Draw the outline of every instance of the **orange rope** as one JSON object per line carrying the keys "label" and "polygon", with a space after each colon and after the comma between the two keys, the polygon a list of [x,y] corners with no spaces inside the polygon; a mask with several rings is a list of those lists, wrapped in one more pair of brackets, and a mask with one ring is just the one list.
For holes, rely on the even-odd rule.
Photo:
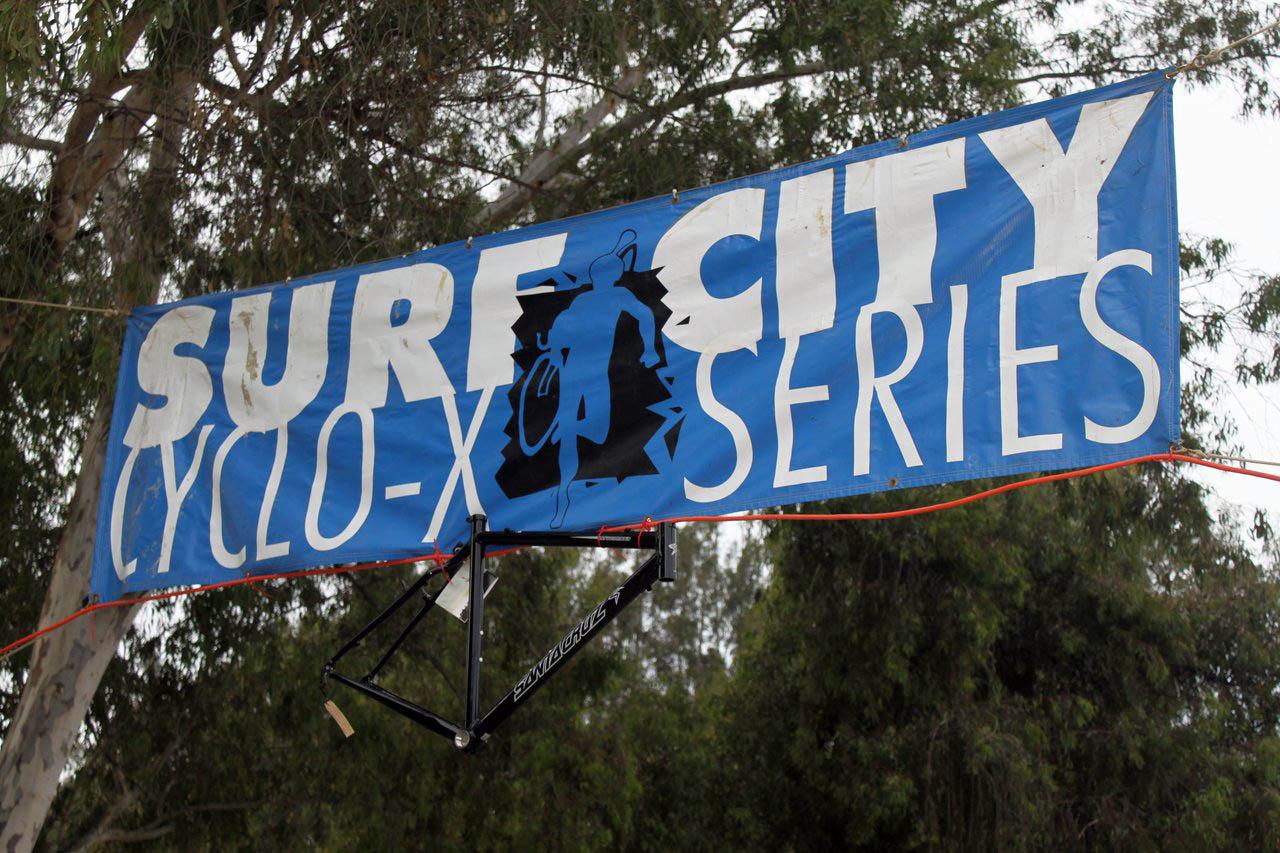
{"label": "orange rope", "polygon": [[[1005,484],[970,495],[944,502],[892,511],[860,513],[785,513],[720,516],[693,515],[672,517],[660,520],[669,523],[700,522],[719,523],[749,521],[857,521],[893,519],[921,515],[954,508],[1027,487],[1092,475],[1120,468],[1151,462],[1181,462],[1280,482],[1280,476],[1219,463],[1175,452],[1150,455],[1079,469],[1039,476]],[[619,532],[644,528],[655,523],[651,518],[641,522],[602,528],[602,532]]]}
{"label": "orange rope", "polygon": [[[883,520],[915,516],[954,508],[1031,486],[1073,479],[1150,462],[1179,462],[1279,482],[1280,476],[1175,452],[1143,456],[1085,468],[1039,476],[1005,484],[970,495],[943,502],[893,511],[864,513],[784,513],[725,516],[695,515],[671,517],[660,521],[673,523],[696,522],[718,523],[752,521],[824,521]],[[349,566],[302,570],[254,576],[133,598],[91,604],[0,649],[0,659],[84,616],[99,610],[173,598],[264,581],[339,574],[389,567],[430,560],[442,565],[449,558],[437,551],[429,555],[365,563]],[[647,516],[642,522],[601,528],[600,533],[652,528],[657,522]],[[502,556],[522,549],[512,548],[494,552],[489,556]]]}
{"label": "orange rope", "polygon": [[[374,569],[391,567],[432,560],[442,566],[449,558],[438,551],[434,554],[390,560],[370,562],[346,566],[301,570],[252,576],[184,589],[88,605],[69,615],[5,646],[0,649],[0,660],[44,635],[53,632],[82,617],[103,609],[128,606],[154,601],[164,600],[216,590],[245,585],[252,586],[263,581],[342,574]],[[513,553],[521,548],[510,548],[488,554],[495,557]]]}

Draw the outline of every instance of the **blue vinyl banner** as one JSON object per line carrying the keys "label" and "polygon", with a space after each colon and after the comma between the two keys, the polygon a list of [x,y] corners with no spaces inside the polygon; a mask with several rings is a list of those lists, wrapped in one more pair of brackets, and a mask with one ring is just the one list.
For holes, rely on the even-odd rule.
{"label": "blue vinyl banner", "polygon": [[91,589],[105,599],[161,586],[214,582],[301,567],[447,552],[467,535],[469,514],[485,513],[492,528],[596,530],[603,525],[692,514],[713,514],[923,484],[1089,465],[1165,450],[1179,437],[1179,338],[1171,83],[1156,73],[1122,84],[991,115],[753,177],[268,286],[137,309],[128,322],[100,504]]}

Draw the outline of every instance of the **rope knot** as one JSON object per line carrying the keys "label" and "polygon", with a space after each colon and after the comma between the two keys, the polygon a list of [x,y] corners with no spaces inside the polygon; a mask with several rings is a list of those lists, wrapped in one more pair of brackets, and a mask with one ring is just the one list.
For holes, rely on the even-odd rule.
{"label": "rope knot", "polygon": [[430,556],[430,558],[440,570],[447,584],[451,581],[445,567],[449,559],[439,550],[438,543],[433,541],[433,552]]}

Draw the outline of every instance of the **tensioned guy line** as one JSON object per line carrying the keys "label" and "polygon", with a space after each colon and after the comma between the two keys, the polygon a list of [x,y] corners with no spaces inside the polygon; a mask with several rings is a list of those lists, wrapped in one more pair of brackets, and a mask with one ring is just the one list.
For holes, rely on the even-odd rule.
{"label": "tensioned guy line", "polygon": [[28,307],[35,307],[55,309],[79,313],[88,313],[111,316],[127,316],[129,312],[120,309],[59,303],[13,297],[0,296],[0,302],[20,305]]}

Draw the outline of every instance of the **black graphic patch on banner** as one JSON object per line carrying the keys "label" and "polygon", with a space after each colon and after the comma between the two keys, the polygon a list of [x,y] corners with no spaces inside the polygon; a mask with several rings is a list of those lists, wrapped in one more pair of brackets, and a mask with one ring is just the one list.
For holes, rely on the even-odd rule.
{"label": "black graphic patch on banner", "polygon": [[[560,441],[576,441],[578,465],[571,480],[590,482],[659,473],[659,465],[673,456],[684,414],[673,402],[661,330],[671,313],[661,299],[667,293],[654,270],[639,272],[627,268],[610,283],[617,271],[601,271],[598,258],[590,272],[602,282],[581,281],[580,286],[518,296],[522,312],[513,327],[519,348],[513,355],[519,377],[508,392],[512,415],[504,429],[508,439],[495,480],[510,499],[562,486]],[[608,428],[592,436],[590,424],[603,425],[602,411],[587,412],[589,405],[601,406],[603,401],[581,398],[582,390],[561,386],[561,369],[576,357],[568,351],[555,349],[552,331],[556,320],[591,290],[613,287],[625,289],[640,305],[619,294],[633,308],[602,317],[599,335],[612,335],[612,345],[608,350]],[[652,364],[646,364],[646,346],[640,320],[630,312],[652,315]],[[634,263],[634,244],[610,255]],[[579,278],[566,273],[563,280],[578,284]],[[556,279],[548,279],[542,285],[555,288]],[[572,395],[568,407],[560,396]],[[566,428],[561,419],[573,421]],[[613,319],[613,328],[604,328]]]}

